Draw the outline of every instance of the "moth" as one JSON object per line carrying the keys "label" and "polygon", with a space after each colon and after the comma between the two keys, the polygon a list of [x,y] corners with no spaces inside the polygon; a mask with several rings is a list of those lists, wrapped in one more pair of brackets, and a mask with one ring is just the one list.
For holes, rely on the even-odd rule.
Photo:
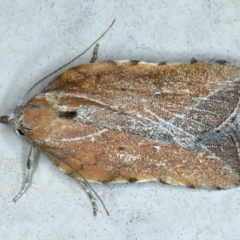
{"label": "moth", "polygon": [[91,63],[77,66],[66,71],[49,84],[43,91],[24,104],[17,106],[12,114],[0,117],[0,122],[13,128],[17,135],[29,142],[31,148],[28,159],[26,181],[20,193],[15,197],[15,201],[25,193],[29,186],[31,180],[38,150],[45,153],[62,171],[74,178],[78,179],[90,197],[95,215],[97,210],[94,194],[96,194],[89,183],[93,181],[108,182],[127,182],[158,181],[162,183],[186,186],[196,188],[226,189],[238,186],[240,181],[239,145],[240,141],[240,117],[239,112],[240,68],[221,61],[213,63],[205,63],[194,60],[189,63],[147,63],[139,61],[109,61],[97,63],[93,63],[97,55],[97,45]]}

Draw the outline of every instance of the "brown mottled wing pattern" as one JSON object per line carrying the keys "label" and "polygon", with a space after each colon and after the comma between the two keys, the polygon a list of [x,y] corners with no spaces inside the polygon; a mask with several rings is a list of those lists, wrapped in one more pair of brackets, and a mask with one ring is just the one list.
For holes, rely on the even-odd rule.
{"label": "brown mottled wing pattern", "polygon": [[68,70],[49,85],[42,94],[38,95],[29,101],[24,110],[23,124],[26,135],[45,151],[59,159],[58,164],[61,169],[70,175],[77,177],[75,172],[70,169],[65,163],[82,174],[87,180],[108,181],[133,181],[158,180],[165,183],[187,185],[197,187],[215,187],[228,188],[239,184],[239,175],[240,169],[238,153],[238,139],[237,123],[239,96],[239,84],[240,69],[234,66],[202,63],[157,65],[131,61],[129,62],[106,62],[95,64],[87,64]]}

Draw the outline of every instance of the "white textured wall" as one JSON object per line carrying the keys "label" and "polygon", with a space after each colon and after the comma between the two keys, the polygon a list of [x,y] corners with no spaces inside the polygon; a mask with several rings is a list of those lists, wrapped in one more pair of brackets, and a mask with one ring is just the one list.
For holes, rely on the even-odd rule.
{"label": "white textured wall", "polygon": [[[213,1],[197,0],[193,1],[181,0],[133,0],[129,1],[59,0],[42,1],[34,0],[13,1],[2,0],[0,7],[0,104],[1,102],[0,115],[10,113],[14,106],[32,84],[64,63],[83,50],[104,31],[115,17],[116,22],[113,28],[101,41],[99,60],[118,59],[136,59],[154,62],[165,61],[189,61],[192,57],[203,60],[223,59],[240,63],[240,3],[236,0],[217,0]],[[15,205],[11,199],[21,189],[29,147],[14,135],[11,129],[0,125],[0,239],[91,239],[119,240],[130,239],[184,239],[213,240],[226,239],[231,240],[240,239],[240,189],[221,191],[196,190],[179,187],[165,186],[158,183],[108,185],[94,184],[93,186],[105,203],[111,215],[107,216],[99,204],[100,211],[97,217],[93,217],[90,202],[78,183],[61,172],[45,157],[41,155],[31,188]],[[74,64],[86,62],[92,57],[90,51],[84,56]]]}

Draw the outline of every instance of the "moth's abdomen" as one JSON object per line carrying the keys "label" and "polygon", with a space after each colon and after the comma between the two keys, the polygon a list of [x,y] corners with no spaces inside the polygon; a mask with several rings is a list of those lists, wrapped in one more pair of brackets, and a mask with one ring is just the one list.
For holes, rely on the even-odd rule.
{"label": "moth's abdomen", "polygon": [[238,185],[240,168],[237,147],[237,138],[236,118],[238,114],[239,92],[239,81],[240,71],[237,67],[225,65],[197,63],[193,64],[181,64],[157,65],[134,62],[110,62],[82,65],[66,72],[48,86],[43,93],[30,100],[24,111],[23,124],[26,130],[26,135],[52,156],[61,161],[55,161],[65,172],[77,178],[76,172],[69,170],[69,166],[83,175],[86,179],[106,182],[111,181],[135,181],[156,180],[172,184],[179,184],[197,187],[219,187],[226,188]]}

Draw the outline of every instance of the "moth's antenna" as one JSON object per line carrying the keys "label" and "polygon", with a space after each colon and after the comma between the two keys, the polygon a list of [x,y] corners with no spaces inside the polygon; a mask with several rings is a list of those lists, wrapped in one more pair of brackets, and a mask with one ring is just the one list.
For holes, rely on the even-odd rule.
{"label": "moth's antenna", "polygon": [[70,64],[80,57],[84,54],[104,36],[111,28],[115,22],[115,19],[114,19],[110,26],[107,29],[102,35],[98,38],[84,51],[78,55],[70,61],[54,71],[43,78],[33,85],[26,93],[20,101],[18,105],[21,105],[23,101],[29,94],[33,89],[45,80],[62,69]]}

